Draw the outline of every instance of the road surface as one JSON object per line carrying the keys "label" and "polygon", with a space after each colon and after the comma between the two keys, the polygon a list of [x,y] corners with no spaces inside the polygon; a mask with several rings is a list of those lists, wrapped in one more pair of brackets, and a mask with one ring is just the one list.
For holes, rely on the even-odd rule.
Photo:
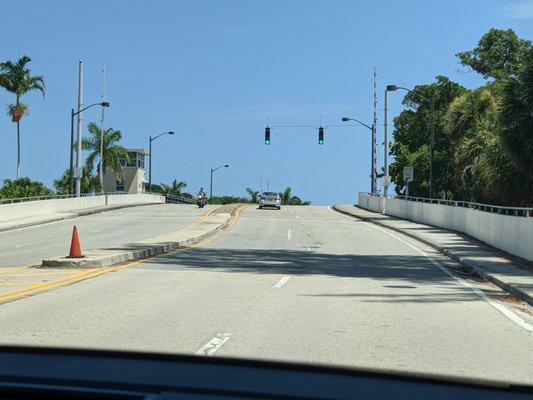
{"label": "road surface", "polygon": [[[432,262],[441,257],[414,240],[335,213],[326,207],[285,207],[280,211],[248,207],[231,230],[192,249],[149,260],[134,267],[38,295],[0,305],[0,343],[152,351],[293,361],[477,377],[533,383],[533,335]],[[417,250],[427,252],[431,260]]]}
{"label": "road surface", "polygon": [[40,264],[43,258],[67,255],[69,250],[73,224],[77,224],[81,242],[82,249],[91,249],[119,245],[160,235],[185,226],[207,212],[212,206],[200,209],[195,205],[167,204],[150,205],[131,207],[63,220],[4,232],[0,232],[0,268],[31,264]]}

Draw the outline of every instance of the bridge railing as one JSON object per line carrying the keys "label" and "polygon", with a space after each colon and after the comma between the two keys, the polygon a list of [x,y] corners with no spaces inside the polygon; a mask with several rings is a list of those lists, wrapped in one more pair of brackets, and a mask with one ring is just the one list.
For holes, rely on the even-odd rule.
{"label": "bridge railing", "polygon": [[[127,195],[132,193],[124,192],[107,192],[105,193],[83,193],[78,196],[74,194],[55,194],[40,196],[34,196],[15,198],[0,198],[0,205],[5,204],[10,204],[26,202],[48,200],[65,199],[81,197],[93,197],[115,195]],[[161,195],[158,193],[142,192],[142,193]]]}
{"label": "bridge railing", "polygon": [[399,195],[395,198],[411,201],[452,206],[457,207],[461,207],[494,213],[505,215],[521,216],[526,217],[533,217],[533,208],[529,207],[512,207],[492,205],[487,204],[463,201],[419,197]]}
{"label": "bridge railing", "polygon": [[195,204],[197,199],[177,195],[169,194],[165,194],[166,203],[181,204]]}

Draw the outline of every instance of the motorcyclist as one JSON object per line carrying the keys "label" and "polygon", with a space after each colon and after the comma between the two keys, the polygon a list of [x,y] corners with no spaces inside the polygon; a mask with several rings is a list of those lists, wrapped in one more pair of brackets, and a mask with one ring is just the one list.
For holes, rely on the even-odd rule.
{"label": "motorcyclist", "polygon": [[206,194],[203,188],[204,187],[201,187],[199,192],[198,195],[199,198],[206,197]]}

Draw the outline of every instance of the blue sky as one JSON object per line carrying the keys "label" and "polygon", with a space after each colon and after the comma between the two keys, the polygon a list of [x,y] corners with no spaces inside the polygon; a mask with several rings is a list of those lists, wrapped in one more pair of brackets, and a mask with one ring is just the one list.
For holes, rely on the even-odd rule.
{"label": "blue sky", "polygon": [[[174,129],[176,136],[163,136],[154,143],[153,182],[169,182],[174,178],[187,181],[190,192],[209,185],[209,168],[228,163],[230,168],[216,172],[215,193],[243,195],[245,186],[259,189],[261,172],[265,191],[267,179],[271,189],[280,190],[289,185],[297,195],[316,204],[353,203],[357,192],[369,190],[370,139],[367,129],[356,127],[331,127],[326,130],[326,145],[317,146],[317,133],[311,128],[273,129],[271,146],[262,143],[267,115],[271,125],[319,125],[321,116],[325,125],[338,124],[342,115],[349,115],[370,123],[372,115],[372,67],[378,68],[378,124],[383,122],[383,88],[390,83],[407,86],[430,82],[435,75],[444,74],[470,88],[481,83],[480,77],[458,65],[454,53],[473,48],[481,36],[491,28],[513,28],[521,38],[533,38],[533,1],[518,0],[422,1],[212,1],[101,1],[79,2],[55,1],[26,1],[23,18],[2,18],[0,41],[0,60],[15,59],[24,54],[31,56],[32,73],[44,75],[47,85],[46,98],[31,93],[22,100],[30,105],[30,115],[22,121],[22,174],[50,185],[67,168],[69,151],[69,110],[76,104],[78,59],[85,60],[85,104],[100,101],[102,86],[101,66],[106,65],[108,99],[112,104],[106,115],[106,126],[122,130],[124,147],[147,147],[148,136]],[[16,130],[3,110],[0,116],[0,179],[14,178],[16,169]],[[21,11],[18,2],[8,2],[2,5],[3,15],[16,15]],[[391,94],[391,118],[401,111],[401,94]],[[100,119],[98,108],[84,113],[85,124]],[[4,91],[0,91],[0,107],[4,110],[13,99]],[[378,161],[381,167],[383,150],[380,144]],[[382,144],[382,126],[377,141]]]}

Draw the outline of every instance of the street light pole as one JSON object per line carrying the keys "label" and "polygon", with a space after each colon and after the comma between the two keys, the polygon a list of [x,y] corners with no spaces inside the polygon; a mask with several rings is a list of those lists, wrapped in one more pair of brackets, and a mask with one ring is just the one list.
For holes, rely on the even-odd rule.
{"label": "street light pole", "polygon": [[71,109],[71,129],[70,150],[70,156],[69,183],[69,194],[73,194],[74,190],[73,170],[73,166],[74,138],[74,109]]}
{"label": "street light pole", "polygon": [[387,198],[388,194],[388,188],[390,181],[389,173],[388,156],[389,149],[388,148],[388,93],[390,85],[386,89],[384,95],[384,175],[383,179],[384,179],[383,183],[384,189],[384,197]]}
{"label": "street light pole", "polygon": [[161,136],[166,134],[170,135],[174,135],[174,131],[169,131],[161,133],[154,137],[150,136],[149,139],[149,191],[151,191],[152,187],[152,142]]}
{"label": "street light pole", "polygon": [[434,139],[435,120],[434,116],[435,98],[434,93],[431,98],[431,128],[430,151],[430,171],[429,194],[429,198],[433,198],[434,181],[433,180],[433,165],[434,149],[434,145],[435,137]]}
{"label": "street light pole", "polygon": [[354,118],[342,117],[341,121],[344,122],[352,121],[356,122],[360,125],[365,127],[370,130],[372,134],[371,155],[371,175],[370,173],[371,181],[371,194],[375,194],[376,190],[376,181],[377,177],[376,168],[376,158],[375,154],[376,150],[375,144],[376,128],[375,121],[371,126],[364,123]]}
{"label": "street light pole", "polygon": [[[111,103],[107,102],[102,102],[96,103],[90,105],[75,112],[74,109],[71,109],[71,140],[70,161],[69,180],[70,194],[73,194],[74,192],[73,154],[74,148],[74,116],[78,115],[89,108],[99,105],[103,107],[109,107]],[[80,152],[77,152],[76,159],[76,166],[79,160],[81,164],[81,156],[79,157]],[[77,148],[81,147],[81,140],[78,139]],[[80,193],[76,190],[76,194],[79,198]],[[80,180],[79,178],[75,178],[77,184]]]}
{"label": "street light pole", "polygon": [[213,169],[212,167],[210,170],[210,192],[209,201],[210,205],[212,203],[213,183],[213,173],[217,170],[224,167],[224,168],[228,168],[230,166],[226,164],[225,165],[221,165]]}
{"label": "street light pole", "polygon": [[150,193],[152,189],[152,178],[151,180],[152,174],[152,138],[150,135],[149,140],[149,190]]}
{"label": "street light pole", "polygon": [[214,171],[211,167],[210,172],[210,192],[209,201],[210,205],[212,201],[212,197],[213,181],[213,173]]}
{"label": "street light pole", "polygon": [[[415,92],[415,95],[424,100],[430,102],[430,149],[429,172],[429,198],[433,197],[434,186],[433,175],[433,165],[434,147],[435,137],[434,139],[435,129],[435,94],[433,91],[431,98],[429,99]],[[405,90],[410,93],[414,92],[410,89],[393,85],[387,85],[387,91],[395,91],[399,89]],[[386,102],[386,96],[385,99]]]}
{"label": "street light pole", "polygon": [[[83,62],[81,59],[79,62],[79,69],[78,102],[78,110],[76,114],[78,115],[77,122],[77,147],[76,162],[76,166],[78,173],[81,169],[81,156],[82,126],[83,88]],[[81,179],[76,175],[75,183],[75,187],[76,197],[79,197],[81,193]]]}

